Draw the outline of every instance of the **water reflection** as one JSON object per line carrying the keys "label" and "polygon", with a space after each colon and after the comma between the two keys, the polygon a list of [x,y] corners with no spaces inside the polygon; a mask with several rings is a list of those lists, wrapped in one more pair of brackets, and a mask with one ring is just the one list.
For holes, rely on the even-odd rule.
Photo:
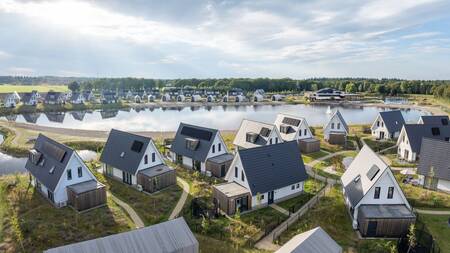
{"label": "water reflection", "polygon": [[[175,106],[168,108],[134,109],[127,108],[121,109],[108,109],[92,111],[79,111],[69,112],[70,116],[66,116],[64,112],[48,112],[43,115],[37,113],[0,117],[0,120],[5,120],[49,126],[81,129],[106,130],[113,128],[134,131],[172,131],[176,130],[180,122],[203,125],[224,130],[230,130],[237,129],[242,119],[244,118],[268,122],[273,122],[279,112],[305,117],[311,126],[317,126],[325,124],[331,116],[326,113],[328,105],[293,105],[283,104],[281,105],[229,105],[207,106],[195,106],[185,107]],[[386,109],[375,107],[364,107],[360,105],[346,105],[342,106],[332,106],[331,110],[339,109],[349,124],[367,124],[373,121],[378,112]],[[407,122],[416,122],[424,112],[414,109],[406,109],[402,111]]]}

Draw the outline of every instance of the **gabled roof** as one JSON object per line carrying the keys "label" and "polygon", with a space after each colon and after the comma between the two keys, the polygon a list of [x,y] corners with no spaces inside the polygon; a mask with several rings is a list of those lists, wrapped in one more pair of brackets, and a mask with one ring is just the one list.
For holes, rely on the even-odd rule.
{"label": "gabled roof", "polygon": [[331,122],[335,117],[337,117],[346,131],[348,133],[349,133],[349,129],[348,126],[339,110],[337,109],[332,116],[328,122],[324,127],[325,130]]}
{"label": "gabled roof", "polygon": [[144,252],[161,253],[175,253],[182,252],[197,253],[199,249],[199,244],[183,217],[143,228],[95,239],[72,244],[51,249],[44,251],[44,253],[140,253]]}
{"label": "gabled roof", "polygon": [[258,192],[263,193],[284,187],[306,180],[308,176],[307,176],[304,164],[296,141],[291,141],[277,144],[261,146],[255,148],[239,150],[238,154],[242,164],[252,195],[256,195]]}
{"label": "gabled roof", "polygon": [[[270,135],[272,131],[277,131],[275,125],[256,121],[245,119],[243,119],[233,142],[234,145],[244,148],[251,148],[266,145],[268,141]],[[249,142],[246,140],[247,133],[252,133],[258,136],[257,137],[255,143]]]}
{"label": "gabled roof", "polygon": [[28,158],[25,168],[44,185],[52,191],[54,191],[72,155],[75,151],[72,149],[45,136],[40,133],[34,145],[34,150],[35,150],[42,154],[41,158],[37,164],[35,164]]}
{"label": "gabled roof", "polygon": [[[302,117],[291,115],[280,113],[279,113],[276,118],[275,123],[277,129],[280,133],[281,136],[283,140],[288,141],[295,140],[295,138],[300,126],[306,119]],[[280,131],[280,126],[283,125],[288,125],[290,129],[288,133],[285,133]]]}
{"label": "gabled roof", "polygon": [[136,173],[140,163],[141,162],[147,148],[151,141],[151,138],[135,134],[114,129],[111,129],[109,136],[102,153],[99,161],[114,167],[120,170],[130,173],[134,175]]}
{"label": "gabled roof", "polygon": [[22,102],[25,103],[29,103],[33,97],[34,96],[35,96],[37,92],[26,92],[28,93],[23,93],[21,97]]}
{"label": "gabled roof", "polygon": [[433,167],[434,177],[446,180],[450,180],[450,142],[446,141],[436,140],[427,138],[423,138],[421,148],[420,155],[420,159],[417,171],[418,174],[426,176],[429,176],[430,168]]}
{"label": "gabled roof", "polygon": [[83,95],[81,94],[83,93],[75,92],[72,94],[71,100],[74,101],[78,100],[79,99],[84,99]]}
{"label": "gabled roof", "polygon": [[405,123],[403,116],[400,110],[394,110],[392,111],[387,111],[379,112],[380,116],[382,119],[389,133],[391,133],[400,132],[400,131],[402,127]]}
{"label": "gabled roof", "polygon": [[355,207],[377,181],[385,171],[389,169],[389,167],[369,146],[365,145],[360,151],[348,168],[341,177],[342,184],[345,190],[345,193],[350,201],[352,206]]}
{"label": "gabled roof", "polygon": [[423,122],[421,123],[423,124],[442,125],[449,125],[449,116],[447,115],[424,115],[420,117],[419,121]]}
{"label": "gabled roof", "polygon": [[[198,161],[205,162],[210,149],[217,134],[219,130],[209,128],[186,124],[181,122],[180,124],[170,150],[175,153],[184,156],[191,158]],[[198,143],[195,150],[189,149],[185,142],[190,140],[199,142]]]}
{"label": "gabled roof", "polygon": [[[446,126],[439,125],[425,124],[404,124],[404,128],[408,138],[412,151],[419,154],[422,141],[423,138],[428,138],[440,140],[445,140],[446,138],[450,138],[450,125]],[[400,139],[397,141],[401,141]]]}
{"label": "gabled roof", "polygon": [[278,250],[274,253],[341,253],[342,249],[320,226],[295,236],[285,244]]}
{"label": "gabled roof", "polygon": [[47,92],[47,93],[45,97],[45,101],[52,101],[57,102],[59,98],[60,99],[63,99],[61,98],[65,95],[61,92],[58,92],[51,91]]}

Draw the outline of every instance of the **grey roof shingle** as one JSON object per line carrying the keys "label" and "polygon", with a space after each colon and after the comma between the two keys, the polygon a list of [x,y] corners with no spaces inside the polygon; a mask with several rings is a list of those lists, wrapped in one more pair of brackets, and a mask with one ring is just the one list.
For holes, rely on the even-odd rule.
{"label": "grey roof shingle", "polygon": [[[243,119],[234,139],[233,144],[242,148],[251,148],[259,146],[266,145],[268,141],[271,131],[275,131],[276,127],[272,124],[255,121],[253,120]],[[257,134],[256,143],[248,142],[246,138],[247,133],[252,133]],[[266,136],[260,135],[262,128],[269,129],[269,134]]]}
{"label": "grey roof shingle", "polygon": [[[30,159],[28,159],[25,168],[36,178],[44,185],[52,191],[54,191],[67,165],[70,158],[74,152],[74,150],[43,135],[39,133],[39,135],[34,146],[34,149],[41,153],[42,153],[43,165],[36,164],[32,163]],[[58,160],[55,155],[51,154],[51,149],[45,147],[43,146],[50,145],[51,147],[55,147],[65,153],[63,160]],[[50,172],[53,167],[53,171],[51,174]]]}
{"label": "grey roof shingle", "polygon": [[402,114],[400,110],[395,110],[391,111],[387,111],[381,112],[379,113],[389,133],[392,133],[399,132],[404,124],[405,124],[405,121]]}
{"label": "grey roof shingle", "polygon": [[421,147],[420,158],[417,173],[421,175],[428,176],[430,172],[430,167],[433,167],[434,177],[446,180],[450,180],[450,142],[446,141],[436,140],[427,138],[423,138]]}
{"label": "grey roof shingle", "polygon": [[320,226],[295,236],[279,249],[274,253],[342,253],[342,247],[337,244]]}
{"label": "grey roof shingle", "polygon": [[361,180],[357,180],[356,183],[353,179],[348,185],[344,186],[345,193],[347,196],[352,206],[355,207],[361,200],[364,196],[364,192],[362,187],[362,183]]}
{"label": "grey roof shingle", "polygon": [[307,176],[304,164],[296,141],[291,141],[278,144],[268,145],[249,149],[239,150],[238,153],[242,163],[252,195],[256,195],[258,192],[263,193],[284,187],[306,180],[308,176]]}
{"label": "grey roof shingle", "polygon": [[[148,146],[151,140],[151,138],[135,134],[114,129],[111,129],[109,136],[102,153],[100,159],[100,161],[116,168],[123,171],[128,172],[134,175],[136,172]],[[139,141],[143,144],[139,152],[133,151],[132,146],[135,141]],[[122,152],[124,154],[122,158],[121,156]]]}
{"label": "grey roof shingle", "polygon": [[[172,143],[170,151],[171,151],[177,154],[191,158],[197,161],[205,162],[210,149],[218,130],[216,129],[207,128],[183,123],[180,123],[179,127],[176,134],[174,141]],[[194,150],[188,149],[186,145],[186,139],[195,139],[199,141],[198,147]]]}
{"label": "grey roof shingle", "polygon": [[[423,138],[428,138],[440,140],[445,140],[446,138],[450,138],[450,126],[435,125],[429,124],[405,124],[404,127],[407,134],[410,145],[413,152],[418,153],[420,152],[421,143]],[[439,128],[439,135],[433,135],[432,130],[434,128]]]}
{"label": "grey roof shingle", "polygon": [[421,117],[423,124],[443,125],[446,123],[448,125],[449,120],[449,116],[447,115],[423,115]]}
{"label": "grey roof shingle", "polygon": [[46,250],[44,253],[140,253],[144,252],[161,253],[197,253],[199,249],[199,244],[183,217],[143,228],[121,233],[100,238],[81,242]]}

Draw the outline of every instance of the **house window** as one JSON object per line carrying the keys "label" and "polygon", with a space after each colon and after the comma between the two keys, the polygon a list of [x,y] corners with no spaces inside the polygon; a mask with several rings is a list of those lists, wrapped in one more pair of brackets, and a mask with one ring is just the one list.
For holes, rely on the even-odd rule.
{"label": "house window", "polygon": [[275,138],[275,144],[279,143],[278,142],[278,138],[276,136]]}
{"label": "house window", "polygon": [[393,197],[394,189],[394,187],[389,187],[388,190],[388,194],[387,198],[390,199],[394,198]]}
{"label": "house window", "polygon": [[71,170],[70,168],[68,171],[67,169],[67,180],[71,180],[72,179],[72,175]]}
{"label": "house window", "polygon": [[221,143],[218,143],[218,152],[221,152]]}
{"label": "house window", "polygon": [[269,142],[271,144],[273,144],[272,139],[270,139]]}
{"label": "house window", "polygon": [[331,129],[334,129],[334,123],[331,124]]}
{"label": "house window", "polygon": [[304,134],[306,137],[307,133],[307,129],[304,129]]}
{"label": "house window", "polygon": [[298,189],[300,185],[299,182],[296,187]]}
{"label": "house window", "polygon": [[340,129],[340,123],[337,124],[337,129]]}
{"label": "house window", "polygon": [[212,153],[215,153],[215,145],[213,143],[212,148]]}
{"label": "house window", "polygon": [[78,177],[81,178],[82,176],[82,167],[78,167],[77,171],[78,173]]}
{"label": "house window", "polygon": [[381,126],[380,125],[380,122],[378,120],[377,122],[377,127]]}
{"label": "house window", "polygon": [[235,167],[235,178],[238,178],[238,169],[239,168]]}
{"label": "house window", "polygon": [[300,136],[302,136],[302,130],[300,128],[299,135]]}
{"label": "house window", "polygon": [[374,199],[379,199],[380,197],[380,187],[375,187]]}
{"label": "house window", "polygon": [[148,164],[148,156],[147,153],[144,157],[144,164]]}
{"label": "house window", "polygon": [[156,160],[156,153],[152,153],[152,162],[155,162]]}
{"label": "house window", "polygon": [[402,138],[402,142],[405,142],[405,135],[403,135]]}
{"label": "house window", "polygon": [[295,185],[292,185],[291,188],[291,190],[295,190]]}
{"label": "house window", "polygon": [[261,196],[261,200],[263,200],[265,195],[263,193]]}
{"label": "house window", "polygon": [[241,179],[244,183],[245,180],[245,176],[243,171],[241,171]]}

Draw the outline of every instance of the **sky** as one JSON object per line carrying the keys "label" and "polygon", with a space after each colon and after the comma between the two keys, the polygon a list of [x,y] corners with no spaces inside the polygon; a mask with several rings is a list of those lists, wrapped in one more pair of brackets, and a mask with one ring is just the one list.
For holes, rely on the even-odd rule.
{"label": "sky", "polygon": [[153,1],[149,0],[70,0],[66,1],[46,0],[0,0],[0,75],[115,77],[180,78],[267,77],[275,78],[352,77],[420,79],[450,79],[450,0],[333,0],[222,0],[218,1],[180,0]]}

